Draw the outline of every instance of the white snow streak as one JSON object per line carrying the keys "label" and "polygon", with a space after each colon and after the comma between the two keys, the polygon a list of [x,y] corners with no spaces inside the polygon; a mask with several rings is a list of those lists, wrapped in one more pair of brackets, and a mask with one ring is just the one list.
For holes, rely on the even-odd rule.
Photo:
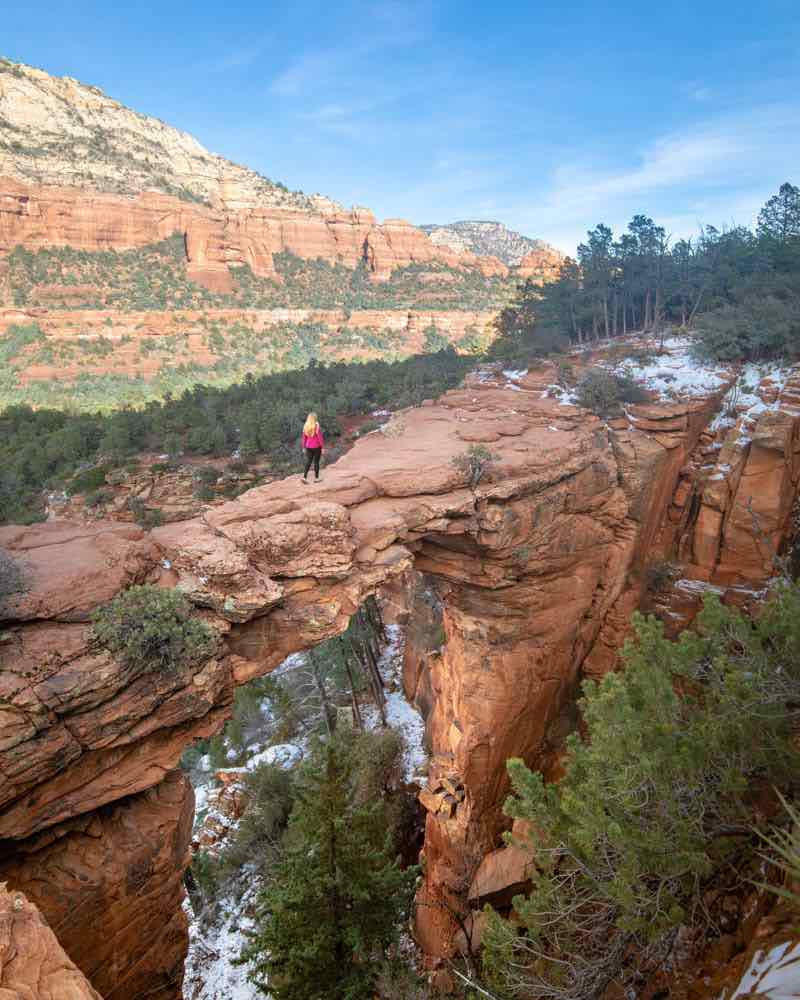
{"label": "white snow streak", "polygon": [[757,951],[747,970],[744,974],[735,992],[728,998],[724,991],[717,1000],[731,1000],[756,994],[775,1000],[796,1000],[800,995],[800,942],[788,941],[773,947],[769,952]]}

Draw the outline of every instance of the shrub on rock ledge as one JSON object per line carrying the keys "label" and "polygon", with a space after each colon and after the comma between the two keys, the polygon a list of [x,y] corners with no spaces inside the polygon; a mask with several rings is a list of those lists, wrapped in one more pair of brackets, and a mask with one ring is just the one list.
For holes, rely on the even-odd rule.
{"label": "shrub on rock ledge", "polygon": [[96,611],[93,617],[95,639],[127,666],[140,670],[174,669],[201,662],[212,654],[215,646],[215,635],[209,626],[192,615],[192,606],[183,594],[176,590],[161,588],[150,585],[135,585],[120,594],[112,601]]}
{"label": "shrub on rock ledge", "polygon": [[649,398],[647,392],[628,375],[613,373],[601,368],[595,368],[588,371],[578,385],[575,394],[578,405],[587,409],[602,417],[611,417],[620,415],[623,411],[622,404],[644,402]]}
{"label": "shrub on rock ledge", "polygon": [[484,477],[490,466],[498,457],[482,444],[473,444],[463,453],[452,458],[451,463],[458,471],[466,475],[469,487],[474,489]]}

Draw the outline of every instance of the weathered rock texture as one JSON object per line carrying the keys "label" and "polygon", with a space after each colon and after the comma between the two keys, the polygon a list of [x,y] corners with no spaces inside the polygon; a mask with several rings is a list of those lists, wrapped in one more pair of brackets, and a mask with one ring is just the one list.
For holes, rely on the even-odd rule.
{"label": "weathered rock texture", "polygon": [[523,260],[538,254],[542,260],[553,259],[563,260],[563,256],[553,247],[539,239],[532,239],[508,228],[500,222],[483,220],[466,220],[443,225],[422,225],[420,228],[427,233],[436,245],[449,247],[459,253],[466,252],[495,257],[510,267],[520,265]]}
{"label": "weathered rock texture", "polygon": [[502,262],[435,246],[422,231],[401,219],[387,220],[381,225],[367,208],[347,210],[332,203],[299,207],[256,203],[235,208],[223,201],[207,206],[186,202],[174,196],[151,190],[127,196],[69,187],[43,186],[20,182],[4,170],[0,175],[0,255],[20,244],[31,250],[66,245],[85,250],[124,250],[150,244],[179,232],[185,236],[188,276],[218,293],[232,290],[231,266],[248,265],[258,277],[274,277],[273,255],[285,250],[305,259],[322,259],[352,267],[364,263],[375,280],[386,279],[393,269],[412,263],[438,263],[453,267],[476,267],[486,274],[503,274],[508,272]]}
{"label": "weathered rock texture", "polygon": [[[172,771],[190,740],[217,730],[228,712],[234,686],[275,668],[285,656],[340,633],[368,594],[398,583],[413,567],[435,592],[428,635],[415,645],[425,653],[407,668],[406,685],[426,713],[433,754],[424,802],[426,875],[417,913],[417,937],[431,956],[450,953],[457,928],[450,912],[503,892],[526,877],[524,858],[498,854],[508,757],[516,754],[552,773],[582,672],[601,673],[611,667],[631,609],[639,603],[656,542],[669,530],[671,504],[725,390],[707,397],[635,408],[613,426],[545,395],[554,373],[543,369],[510,386],[502,376],[477,376],[436,403],[397,413],[381,430],[366,436],[310,489],[297,478],[259,487],[194,519],[143,532],[133,526],[60,524],[0,529],[0,542],[27,568],[32,590],[19,599],[3,646],[0,760],[0,875],[33,895],[83,970],[110,996],[103,955],[131,997],[177,998],[182,928],[176,917],[180,887],[164,873],[181,870],[188,836],[180,784]],[[128,670],[91,645],[87,620],[90,610],[129,583],[144,580],[180,587],[221,634],[217,654],[202,666],[159,675]],[[753,479],[767,491],[761,509],[775,512],[765,531],[777,550],[795,482],[798,417],[787,409],[785,418],[763,415],[752,438]],[[133,906],[141,927],[169,928],[168,946],[159,951],[114,922],[113,908]],[[453,462],[475,442],[490,448],[492,462],[475,487]],[[92,896],[91,916],[65,910],[71,889]],[[736,523],[737,551],[749,552],[744,521]],[[89,862],[79,844],[94,836]],[[151,831],[136,845],[131,830]],[[440,619],[444,642],[434,638]]]}
{"label": "weathered rock texture", "polygon": [[20,892],[9,892],[0,882],[0,1000],[103,1000],[100,995],[65,953],[58,940],[37,909]]}
{"label": "weathered rock texture", "polygon": [[207,152],[192,136],[125,107],[96,89],[69,78],[58,78],[26,65],[0,62],[0,254],[19,244],[31,249],[67,245],[86,250],[129,249],[160,240],[176,232],[184,233],[190,276],[218,292],[232,288],[229,266],[248,264],[257,276],[274,276],[273,254],[285,250],[305,258],[320,258],[352,267],[364,262],[376,280],[387,276],[395,267],[414,262],[438,262],[457,267],[478,267],[488,275],[507,272],[502,262],[434,244],[423,231],[398,218],[378,224],[372,212],[361,207],[349,210],[325,197],[292,192],[253,171]]}

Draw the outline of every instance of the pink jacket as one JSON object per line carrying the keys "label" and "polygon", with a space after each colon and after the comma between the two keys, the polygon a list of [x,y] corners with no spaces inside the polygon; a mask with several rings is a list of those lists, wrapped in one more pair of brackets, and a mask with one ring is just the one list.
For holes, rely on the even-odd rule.
{"label": "pink jacket", "polygon": [[309,436],[303,433],[302,438],[302,446],[305,448],[322,448],[324,445],[324,440],[321,427],[318,424],[316,431],[313,435]]}

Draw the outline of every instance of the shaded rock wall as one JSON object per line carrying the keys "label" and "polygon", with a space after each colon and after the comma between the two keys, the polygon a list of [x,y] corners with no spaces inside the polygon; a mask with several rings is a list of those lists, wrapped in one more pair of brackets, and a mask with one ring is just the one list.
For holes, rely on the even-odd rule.
{"label": "shaded rock wall", "polygon": [[[115,974],[133,996],[178,997],[173,958],[186,943],[175,917],[180,887],[163,872],[180,870],[185,854],[184,813],[173,769],[188,742],[217,730],[228,713],[234,686],[271,670],[290,654],[340,633],[365,597],[380,588],[400,604],[401,581],[412,568],[434,583],[446,642],[407,682],[426,709],[433,754],[429,780],[421,796],[426,809],[426,875],[417,913],[417,937],[431,956],[449,954],[457,927],[451,911],[465,912],[474,871],[491,851],[496,856],[480,878],[502,890],[500,872],[520,869],[496,855],[506,789],[505,759],[515,754],[548,769],[567,727],[577,683],[585,670],[600,674],[611,667],[631,608],[639,602],[655,539],[663,538],[671,503],[722,395],[631,409],[618,427],[549,398],[541,391],[554,377],[545,370],[508,385],[504,377],[475,376],[436,403],[397,413],[382,429],[365,437],[311,488],[295,478],[260,487],[199,517],[144,533],[130,526],[73,527],[62,524],[0,529],[0,543],[27,567],[33,589],[19,600],[2,651],[0,774],[2,869],[10,880],[35,892],[46,915],[60,927],[69,885],[85,880],[93,892],[94,919],[63,922],[77,960],[98,986],[103,981],[109,936],[99,915],[135,901],[141,926],[170,928],[165,955],[115,934]],[[206,665],[166,676],[129,672],[91,645],[86,622],[89,610],[132,581],[179,585],[221,635],[217,653]],[[492,450],[492,464],[474,488],[452,461],[477,441]],[[171,847],[139,857],[128,835],[143,822]],[[92,874],[82,876],[77,842],[97,830]],[[36,871],[53,872],[49,892],[36,890]],[[107,855],[119,859],[106,880],[95,872]],[[138,872],[125,893],[119,888],[128,863]]]}
{"label": "shaded rock wall", "polygon": [[187,778],[179,771],[171,771],[160,783],[139,794],[50,827],[45,834],[26,840],[12,858],[0,862],[0,878],[24,893],[45,914],[62,947],[106,1000],[127,1000],[130,996],[167,1000],[179,994],[186,948],[187,922],[182,906],[182,874],[189,861],[189,848],[194,812],[194,796]]}
{"label": "shaded rock wall", "polygon": [[90,1000],[103,1000],[70,959],[37,908],[18,892],[10,892],[0,882],[0,999],[5,1000]]}

